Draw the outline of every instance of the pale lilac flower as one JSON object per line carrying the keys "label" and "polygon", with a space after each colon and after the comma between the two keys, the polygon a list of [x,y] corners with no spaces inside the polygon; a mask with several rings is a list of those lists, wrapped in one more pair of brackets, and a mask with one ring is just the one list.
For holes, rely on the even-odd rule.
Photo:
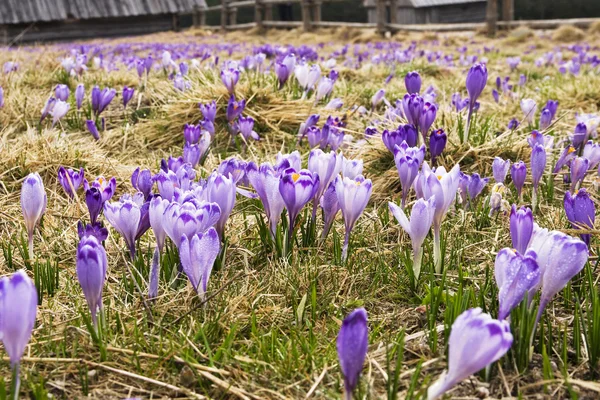
{"label": "pale lilac flower", "polygon": [[220,252],[220,242],[219,235],[215,229],[211,227],[205,233],[198,233],[194,235],[189,239],[186,235],[182,235],[179,247],[179,252],[182,266],[193,287],[202,299],[204,299],[211,272],[215,261]]}
{"label": "pale lilac flower", "polygon": [[537,255],[532,249],[523,254],[514,251],[508,248],[504,248],[498,252],[495,262],[494,274],[499,290],[498,296],[499,300],[498,320],[504,320],[509,316],[512,309],[516,307],[532,289],[538,285],[541,276],[539,267],[536,261]]}
{"label": "pale lilac flower", "polygon": [[28,242],[29,258],[33,260],[33,236],[36,225],[39,223],[46,210],[47,202],[47,197],[42,179],[38,173],[32,173],[27,176],[23,182],[21,192],[21,207],[23,216],[25,221],[25,225],[28,237]]}
{"label": "pale lilac flower", "polygon": [[372,183],[370,179],[365,179],[361,174],[354,179],[344,178],[336,180],[336,192],[341,211],[344,219],[345,227],[345,238],[342,253],[342,261],[346,261],[350,234],[357,220],[363,212],[370,198],[372,191]]}

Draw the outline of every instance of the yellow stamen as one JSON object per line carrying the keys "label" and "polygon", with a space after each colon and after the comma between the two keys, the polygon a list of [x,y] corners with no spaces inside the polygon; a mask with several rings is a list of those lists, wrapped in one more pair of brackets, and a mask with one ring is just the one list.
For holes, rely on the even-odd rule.
{"label": "yellow stamen", "polygon": [[437,175],[438,180],[441,180],[442,179],[442,175]]}
{"label": "yellow stamen", "polygon": [[296,181],[300,178],[300,174],[296,173],[293,173],[292,176],[293,181],[296,182],[298,182]]}
{"label": "yellow stamen", "polygon": [[568,150],[568,153],[571,153],[576,151],[574,147],[572,146],[570,146]]}

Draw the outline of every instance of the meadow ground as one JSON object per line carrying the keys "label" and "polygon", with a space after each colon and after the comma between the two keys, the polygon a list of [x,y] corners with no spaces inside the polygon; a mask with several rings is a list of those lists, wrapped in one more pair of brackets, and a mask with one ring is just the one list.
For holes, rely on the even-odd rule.
{"label": "meadow ground", "polygon": [[[16,71],[0,74],[5,100],[0,112],[0,232],[0,273],[4,275],[25,267],[43,294],[33,335],[22,363],[22,397],[75,399],[172,398],[270,398],[275,399],[340,398],[343,385],[334,343],[343,318],[356,307],[365,307],[369,320],[369,349],[356,398],[422,398],[431,382],[446,368],[446,345],[451,323],[465,309],[478,306],[495,316],[498,310],[497,289],[493,275],[496,252],[510,244],[508,212],[488,213],[492,180],[469,208],[457,202],[442,225],[443,274],[433,273],[431,237],[426,240],[422,275],[416,284],[410,278],[411,240],[388,210],[387,202],[400,200],[400,185],[393,157],[377,136],[365,138],[366,126],[394,129],[398,122],[387,121],[383,102],[370,113],[372,95],[382,87],[390,103],[405,96],[404,75],[411,70],[420,72],[424,88],[434,86],[439,111],[433,127],[445,129],[449,143],[437,163],[450,168],[459,162],[461,171],[491,177],[493,157],[529,162],[531,152],[527,139],[546,100],[559,100],[558,114],[545,133],[556,138],[541,185],[535,220],[540,226],[576,235],[565,217],[563,173],[550,174],[565,140],[576,124],[576,114],[600,114],[600,69],[590,58],[600,56],[600,28],[584,32],[573,29],[538,32],[519,29],[491,40],[478,33],[434,34],[399,34],[384,40],[371,33],[343,29],[310,33],[277,30],[262,36],[239,32],[222,36],[201,30],[131,38],[0,50],[0,63],[18,62]],[[88,217],[82,192],[70,201],[57,180],[58,167],[85,168],[87,178],[117,177],[117,197],[132,190],[129,176],[139,166],[157,172],[161,158],[181,155],[184,123],[197,123],[203,118],[197,103],[217,102],[216,137],[198,174],[205,177],[223,160],[234,155],[248,161],[274,162],[277,152],[300,151],[305,166],[310,149],[306,141],[297,146],[297,128],[312,113],[345,118],[344,156],[364,160],[364,176],[373,180],[373,196],[352,234],[348,262],[341,263],[340,251],[345,229],[340,215],[325,242],[304,240],[310,204],[301,217],[298,238],[291,258],[283,259],[263,239],[264,212],[259,201],[240,196],[225,229],[227,247],[210,278],[207,301],[202,303],[185,278],[176,278],[177,253],[170,244],[163,260],[158,298],[149,303],[152,317],[148,315],[133,280],[145,291],[155,241],[151,231],[139,240],[136,263],[130,265],[122,237],[112,228],[106,242],[109,264],[103,299],[105,324],[100,338],[90,333],[87,305],[76,277],[77,222]],[[597,398],[600,394],[597,359],[600,355],[600,305],[596,266],[598,242],[593,229],[588,266],[549,305],[534,338],[531,362],[523,367],[530,350],[521,340],[501,362],[461,383],[449,396],[459,398]],[[228,95],[213,60],[241,60],[259,46],[289,45],[321,64],[335,57],[339,76],[331,95],[345,103],[340,110],[325,110],[325,103],[303,98],[294,77],[279,91],[274,73],[242,72],[235,94],[247,100],[245,114],[254,117],[261,140],[245,146],[229,144],[225,115]],[[48,194],[48,208],[34,239],[36,260],[28,260],[19,198],[22,181],[31,171],[40,173]],[[451,95],[457,91],[466,97],[465,78],[474,56],[487,62],[489,77],[469,141],[463,143],[466,115],[451,108]],[[125,111],[119,95],[104,113],[106,128],[95,142],[84,125],[90,90],[93,85],[121,89],[125,84],[137,90]],[[166,49],[179,61],[202,60],[199,69],[190,64],[186,90],[178,91],[164,71],[153,69],[147,79],[139,79],[135,69],[126,67],[138,55],[154,54],[157,64]],[[72,94],[79,82],[86,86],[83,111],[76,111],[73,99],[69,113],[52,129],[50,117],[40,124],[41,109],[59,82],[69,85]],[[73,52],[88,54],[88,70],[80,76],[69,76],[60,61]],[[528,175],[521,203],[511,183],[504,200],[521,205],[531,204],[531,179]],[[533,98],[539,107],[531,127],[524,121],[519,100]],[[495,102],[491,92],[497,77],[509,76],[512,87]],[[582,184],[597,201],[594,170]],[[0,373],[8,389],[11,375],[6,357],[0,364]],[[512,71],[505,58],[521,56],[521,63]],[[506,125],[514,117],[522,123],[511,131]],[[520,74],[526,75],[526,84],[518,85]],[[366,106],[364,114],[352,106]]]}

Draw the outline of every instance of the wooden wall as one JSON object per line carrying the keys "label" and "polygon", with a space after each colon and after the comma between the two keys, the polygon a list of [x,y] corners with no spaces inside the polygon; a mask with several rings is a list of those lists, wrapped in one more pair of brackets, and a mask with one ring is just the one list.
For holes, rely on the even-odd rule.
{"label": "wooden wall", "polygon": [[404,7],[398,7],[397,16],[398,24],[402,24],[406,25],[411,24],[446,23],[456,23],[479,22],[485,21],[486,9],[486,3],[467,3],[465,4],[420,8]]}

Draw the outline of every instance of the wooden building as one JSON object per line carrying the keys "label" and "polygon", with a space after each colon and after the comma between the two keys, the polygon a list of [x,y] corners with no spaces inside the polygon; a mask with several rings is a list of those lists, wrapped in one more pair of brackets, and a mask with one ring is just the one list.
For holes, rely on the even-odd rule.
{"label": "wooden building", "polygon": [[205,0],[0,0],[0,43],[9,44],[13,43],[54,40],[67,40],[142,34],[179,28],[181,15],[191,15],[195,9],[207,7]]}
{"label": "wooden building", "polygon": [[[425,24],[481,22],[485,21],[487,0],[396,0],[396,7],[397,23],[402,25],[413,24]],[[376,23],[377,19],[375,7],[376,5],[376,0],[365,0],[363,4],[368,10],[369,22]],[[388,13],[394,12],[389,8]]]}

